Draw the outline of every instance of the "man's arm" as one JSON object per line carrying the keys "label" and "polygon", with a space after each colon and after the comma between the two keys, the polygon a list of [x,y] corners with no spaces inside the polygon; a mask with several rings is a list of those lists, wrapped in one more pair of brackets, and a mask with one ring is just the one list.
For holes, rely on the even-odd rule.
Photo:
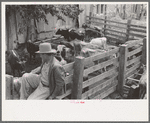
{"label": "man's arm", "polygon": [[65,72],[64,68],[60,65],[58,67],[57,65],[55,69],[54,70],[54,78],[56,85],[54,91],[50,97],[48,98],[51,99],[52,99],[59,95],[62,89],[63,87],[64,89],[65,81]]}
{"label": "man's arm", "polygon": [[41,70],[41,68],[42,68],[44,63],[42,62],[41,66],[38,67],[30,72],[31,73],[36,74],[40,74]]}
{"label": "man's arm", "polygon": [[31,73],[35,74],[39,74],[40,72],[41,66],[38,67],[30,72]]}

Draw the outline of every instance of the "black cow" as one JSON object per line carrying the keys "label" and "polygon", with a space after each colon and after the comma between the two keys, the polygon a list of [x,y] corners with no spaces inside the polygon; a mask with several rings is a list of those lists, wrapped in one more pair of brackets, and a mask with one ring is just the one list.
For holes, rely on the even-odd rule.
{"label": "black cow", "polygon": [[15,70],[19,71],[18,72],[19,77],[22,76],[23,73],[25,73],[25,62],[27,61],[21,61],[19,57],[19,56],[15,50],[10,50],[12,51],[6,51],[7,60],[10,65],[13,77],[14,75],[15,77]]}
{"label": "black cow", "polygon": [[30,55],[30,61],[32,60],[32,56],[35,60],[35,52],[38,51],[39,51],[39,46],[35,44],[32,42],[30,41],[32,40],[28,40],[27,43],[27,47],[26,47],[28,52]]}
{"label": "black cow", "polygon": [[75,29],[58,29],[58,32],[57,30],[56,35],[60,34],[60,35],[64,36],[65,39],[70,42],[71,41],[75,39],[82,40],[84,39],[84,33],[81,31],[79,31]]}
{"label": "black cow", "polygon": [[58,29],[56,33],[56,35],[60,35],[65,37],[64,38],[68,41],[70,41],[69,34],[70,36],[69,29]]}
{"label": "black cow", "polygon": [[83,41],[85,33],[84,31],[80,29],[75,29],[73,28],[69,30],[71,40],[76,40],[74,39],[82,40]]}

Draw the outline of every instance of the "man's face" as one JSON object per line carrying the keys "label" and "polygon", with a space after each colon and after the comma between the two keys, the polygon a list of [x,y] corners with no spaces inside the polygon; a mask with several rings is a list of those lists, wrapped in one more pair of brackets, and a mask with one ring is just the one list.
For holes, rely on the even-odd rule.
{"label": "man's face", "polygon": [[47,55],[43,53],[41,53],[40,56],[41,57],[43,62],[47,61],[46,60],[46,57]]}
{"label": "man's face", "polygon": [[52,56],[52,54],[50,55],[42,53],[41,52],[40,57],[41,57],[43,62],[46,62],[48,59],[49,61]]}

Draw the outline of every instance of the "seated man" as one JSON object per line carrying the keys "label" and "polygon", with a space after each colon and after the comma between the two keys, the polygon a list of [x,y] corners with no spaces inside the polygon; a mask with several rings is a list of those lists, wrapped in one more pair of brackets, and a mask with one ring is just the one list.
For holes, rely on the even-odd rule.
{"label": "seated man", "polygon": [[[42,64],[38,72],[35,73],[34,71],[30,73],[25,73],[20,79],[21,86],[20,89],[20,99],[23,100],[29,100],[48,99],[55,99],[57,95],[58,96],[62,95],[64,93],[65,79],[65,71],[64,69],[54,57],[56,50],[52,49],[50,43],[41,43],[39,46],[39,51],[35,52],[38,53],[40,53],[40,57],[42,58]],[[37,74],[40,73],[39,75]]]}

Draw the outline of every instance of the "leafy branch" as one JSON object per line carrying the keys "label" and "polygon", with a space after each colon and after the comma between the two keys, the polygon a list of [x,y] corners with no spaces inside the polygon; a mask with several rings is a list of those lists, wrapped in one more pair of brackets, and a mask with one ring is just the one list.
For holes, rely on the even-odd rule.
{"label": "leafy branch", "polygon": [[75,4],[73,5],[68,4],[64,5],[7,5],[6,8],[6,13],[8,17],[9,15],[12,11],[18,12],[22,19],[22,24],[19,24],[19,26],[20,28],[18,33],[23,33],[23,32],[25,29],[25,27],[30,27],[30,21],[33,19],[37,21],[38,22],[42,20],[47,24],[48,24],[48,19],[47,21],[46,15],[50,13],[52,16],[56,16],[58,20],[61,20],[65,22],[64,15],[70,17],[68,18],[72,18],[73,20],[78,18],[78,15],[84,10],[80,10],[79,7],[79,5],[75,5]]}

